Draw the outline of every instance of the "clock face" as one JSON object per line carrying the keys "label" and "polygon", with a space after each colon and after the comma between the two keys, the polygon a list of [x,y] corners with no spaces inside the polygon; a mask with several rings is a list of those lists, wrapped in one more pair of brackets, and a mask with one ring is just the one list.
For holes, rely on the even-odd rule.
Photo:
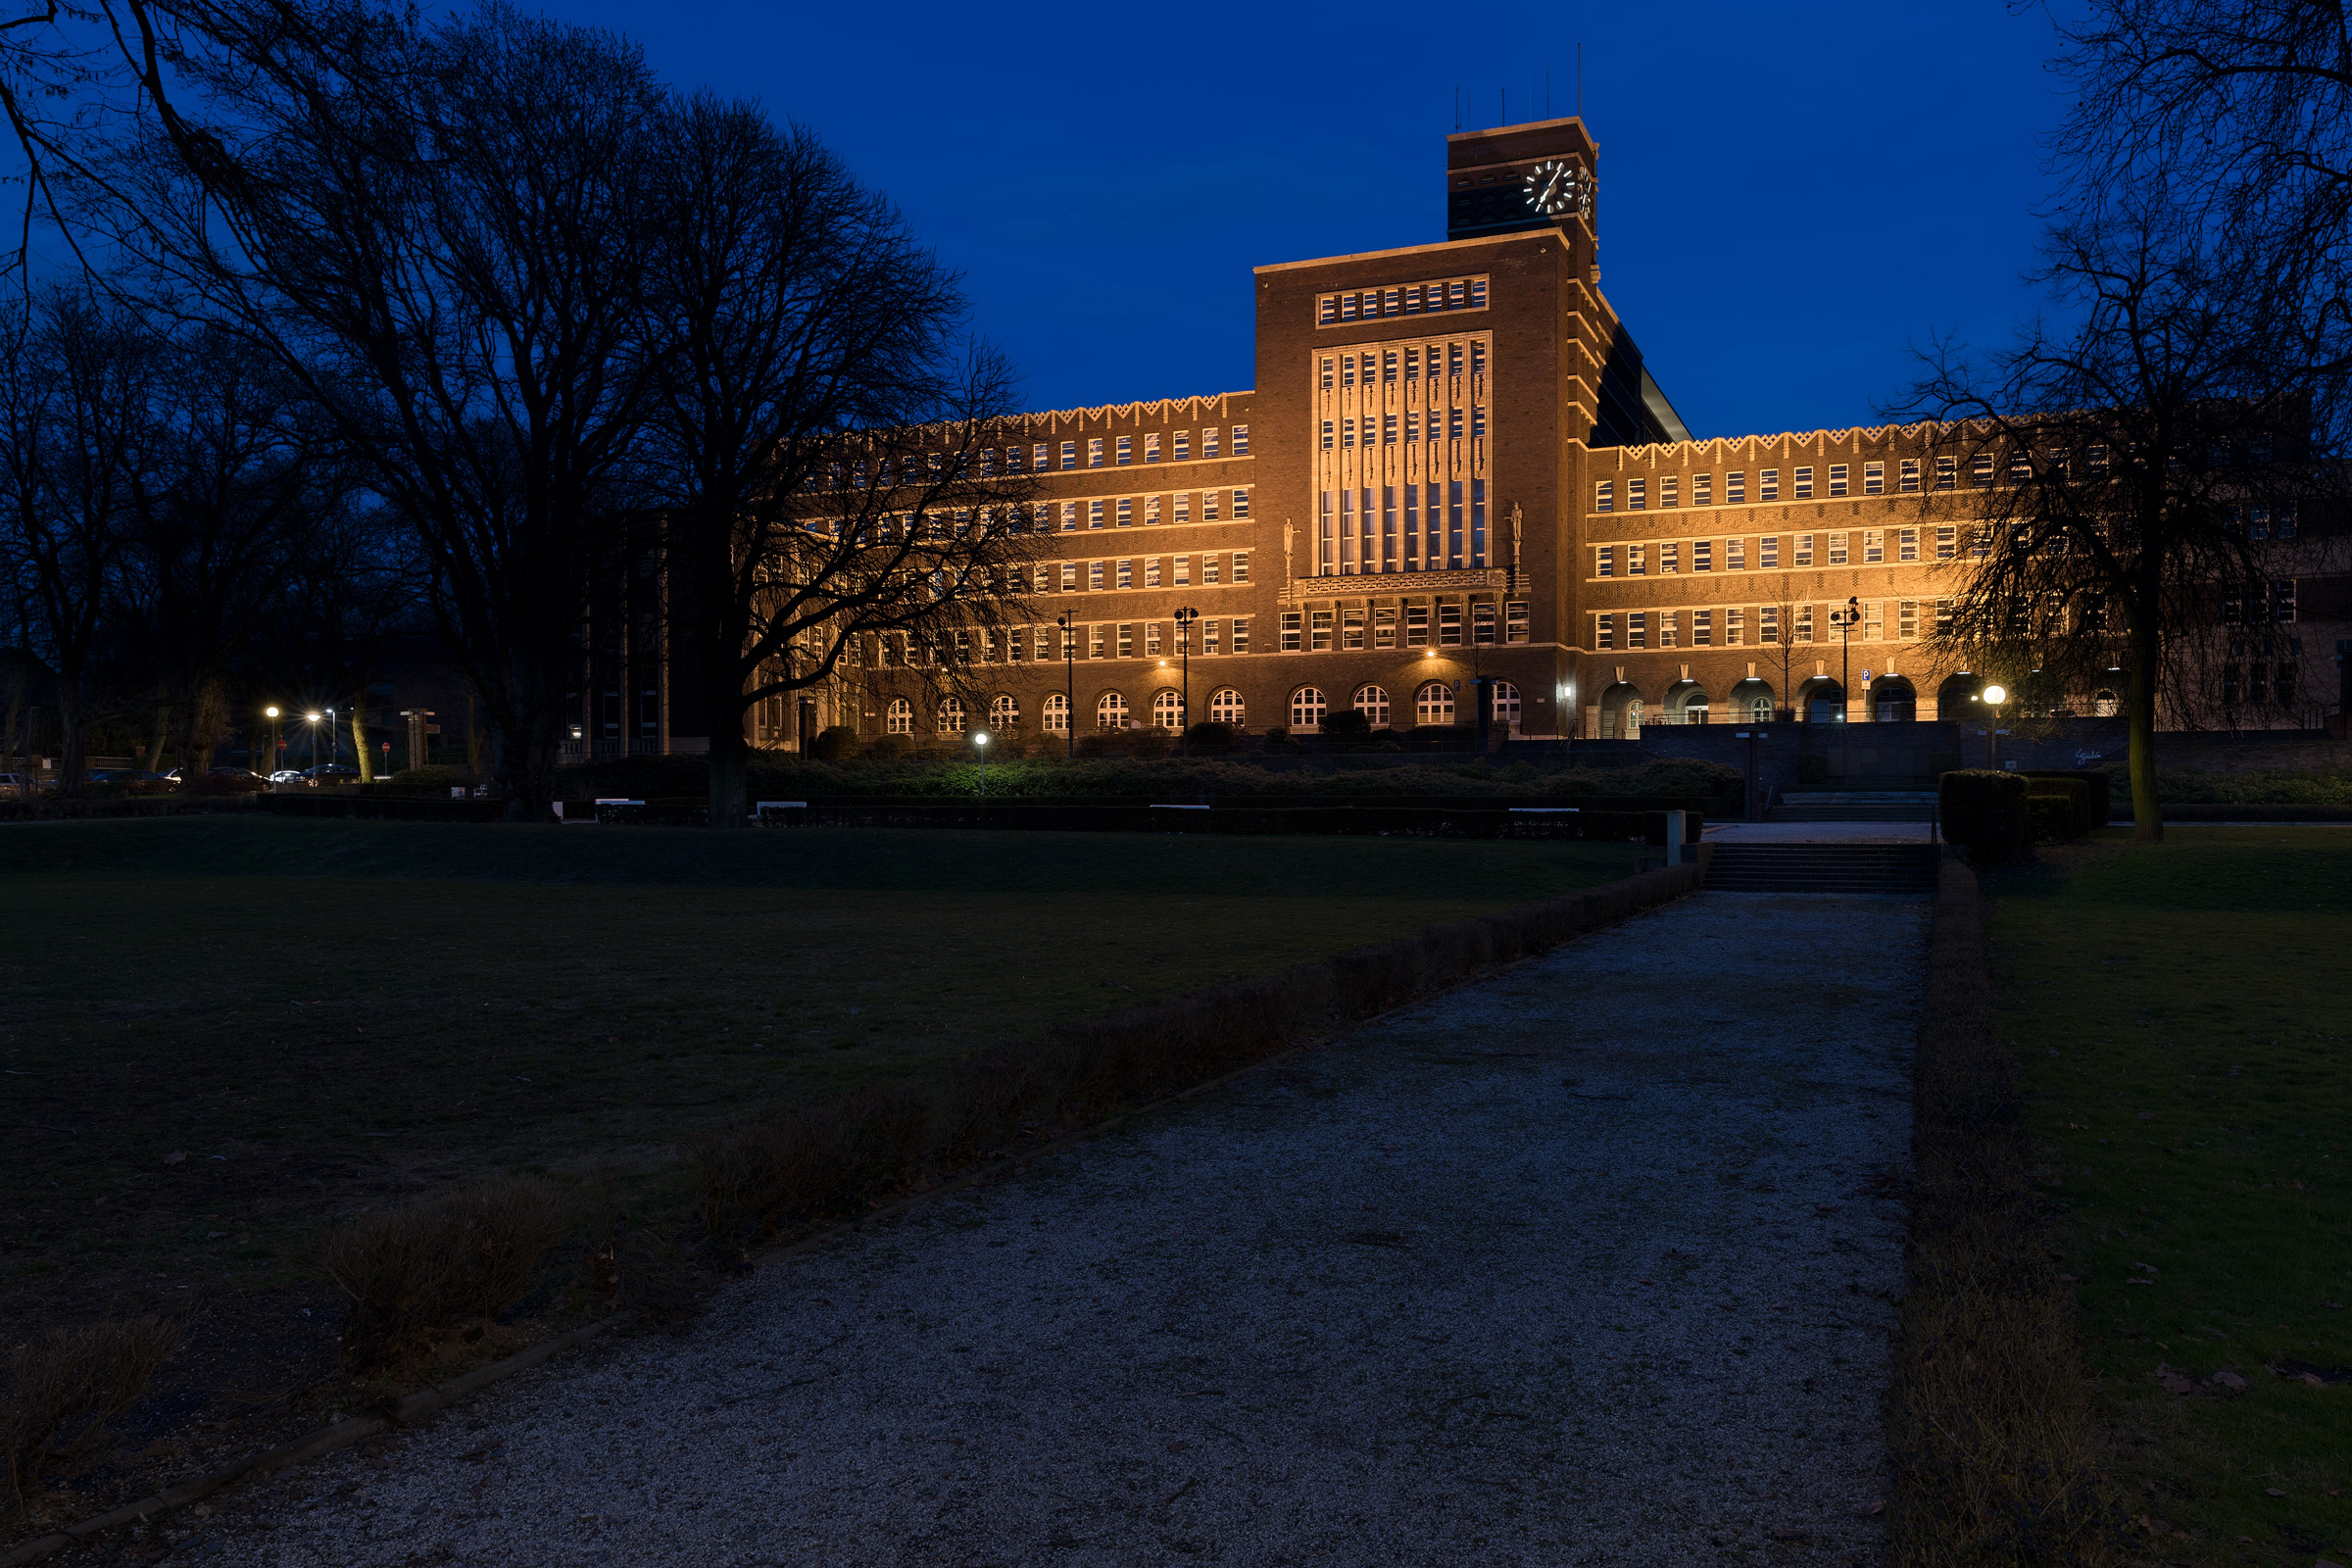
{"label": "clock face", "polygon": [[1547,160],[1529,172],[1525,179],[1525,193],[1528,207],[1548,217],[1557,218],[1573,214],[1590,217],[1592,192],[1590,179],[1577,165],[1563,160]]}

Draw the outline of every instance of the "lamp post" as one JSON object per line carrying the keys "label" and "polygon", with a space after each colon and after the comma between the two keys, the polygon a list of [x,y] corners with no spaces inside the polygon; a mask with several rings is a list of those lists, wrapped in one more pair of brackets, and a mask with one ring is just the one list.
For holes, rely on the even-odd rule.
{"label": "lamp post", "polygon": [[336,710],[329,706],[323,710],[326,729],[330,743],[330,756],[328,760],[330,768],[339,763],[339,731],[336,726],[337,722]]}
{"label": "lamp post", "polygon": [[990,737],[989,731],[984,727],[975,733],[973,743],[979,758],[980,792],[982,799],[986,798],[986,760]]}
{"label": "lamp post", "polygon": [[316,745],[318,733],[318,727],[323,715],[316,710],[305,713],[305,721],[310,727],[309,739],[313,761],[309,783],[315,786],[318,782],[317,770],[318,763]]}
{"label": "lamp post", "polygon": [[270,705],[264,710],[265,715],[270,721],[270,768],[263,771],[265,777],[270,777],[276,772],[281,743],[279,737],[279,721],[281,710],[276,705]]}
{"label": "lamp post", "polygon": [[1840,722],[1844,722],[1846,712],[1850,710],[1850,639],[1851,629],[1861,614],[1857,596],[1850,596],[1844,611],[1832,612],[1832,618],[1841,629],[1841,675],[1840,682],[1841,702]]}
{"label": "lamp post", "polygon": [[1980,700],[1986,705],[1990,712],[1986,727],[1987,750],[1987,769],[1997,769],[1997,740],[1998,709],[2008,695],[2003,687],[1997,684],[1989,684],[1984,687]]}
{"label": "lamp post", "polygon": [[1182,607],[1174,612],[1180,660],[1182,690],[1179,726],[1181,755],[1189,759],[1189,677],[1190,628],[1199,618],[1200,613],[1196,608]]}
{"label": "lamp post", "polygon": [[1075,641],[1072,629],[1072,618],[1067,612],[1057,616],[1056,624],[1060,628],[1061,648],[1065,663],[1065,731],[1068,759],[1075,760],[1074,662]]}

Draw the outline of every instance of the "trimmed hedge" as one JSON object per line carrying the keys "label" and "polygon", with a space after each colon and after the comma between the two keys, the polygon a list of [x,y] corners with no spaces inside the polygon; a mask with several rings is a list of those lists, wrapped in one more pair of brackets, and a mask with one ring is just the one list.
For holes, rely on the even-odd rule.
{"label": "trimmed hedge", "polygon": [[2105,769],[2061,770],[2053,769],[2021,770],[2030,781],[2080,781],[2086,789],[2088,797],[2082,831],[2086,832],[2107,825],[2112,819],[2114,789],[2117,779],[2112,771]]}
{"label": "trimmed hedge", "polygon": [[506,803],[494,799],[416,797],[307,792],[300,794],[275,794],[258,798],[264,808],[273,815],[376,820],[413,820],[470,823],[503,821],[505,817]]}
{"label": "trimmed hedge", "polygon": [[1963,769],[1945,773],[1938,781],[1939,817],[1944,838],[1967,849],[1972,863],[1990,865],[2016,858],[2026,851],[2029,833],[2028,780],[2015,773],[1983,769]]}
{"label": "trimmed hedge", "polygon": [[[1661,847],[1666,841],[1665,810],[1517,810],[1488,802],[1454,807],[1365,805],[1298,807],[1243,806],[1173,809],[1131,804],[1059,804],[954,802],[865,802],[852,799],[811,800],[808,807],[770,815],[769,822],[788,827],[918,827],[1045,831],[1352,835],[1641,842]],[[660,802],[638,807],[602,808],[599,820],[660,823],[669,819]],[[1687,811],[1686,842],[1695,843],[1705,820],[1698,811]],[[697,808],[677,808],[676,818],[700,822]]]}
{"label": "trimmed hedge", "polygon": [[870,1199],[922,1173],[967,1164],[1048,1125],[1073,1129],[1231,1073],[1349,1022],[1366,1018],[1470,977],[1486,966],[1544,951],[1581,933],[1695,890],[1701,867],[1686,863],[1481,918],[1431,926],[1413,937],[1355,950],[1272,976],[1233,981],[1127,1010],[1058,1026],[1040,1041],[975,1052],[949,1064],[944,1087],[931,1095],[905,1085],[863,1089],[811,1103],[782,1107],[686,1140],[681,1152],[699,1189],[702,1217],[715,1239],[770,1240],[861,1208]]}
{"label": "trimmed hedge", "polygon": [[2090,789],[2081,778],[2029,774],[2028,803],[2034,843],[2066,842],[2085,836],[2096,826],[2103,825],[2103,817],[2094,820]]}
{"label": "trimmed hedge", "polygon": [[122,798],[114,799],[51,798],[32,801],[0,800],[0,821],[17,821],[142,818],[251,812],[266,797],[240,794],[223,796]]}

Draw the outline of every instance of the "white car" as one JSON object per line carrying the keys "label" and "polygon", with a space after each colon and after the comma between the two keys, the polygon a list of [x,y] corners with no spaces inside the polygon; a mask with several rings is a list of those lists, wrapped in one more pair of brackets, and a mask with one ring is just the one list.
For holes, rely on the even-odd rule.
{"label": "white car", "polygon": [[273,784],[297,783],[304,782],[306,775],[299,769],[280,769],[269,774],[270,782]]}

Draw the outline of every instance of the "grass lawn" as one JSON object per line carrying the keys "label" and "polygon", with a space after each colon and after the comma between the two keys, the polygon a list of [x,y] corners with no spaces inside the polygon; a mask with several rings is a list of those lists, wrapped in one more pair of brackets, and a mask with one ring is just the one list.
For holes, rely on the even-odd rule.
{"label": "grass lawn", "polygon": [[1631,846],[1375,839],[1121,836],[1038,833],[573,829],[200,817],[0,827],[0,1320],[16,1326],[237,1296],[288,1281],[301,1237],[323,1220],[490,1169],[584,1171],[609,1161],[658,1183],[664,1149],[680,1132],[771,1101],[926,1069],[971,1045],[1035,1033],[1050,1024],[1628,874]]}
{"label": "grass lawn", "polygon": [[[2165,846],[2137,847],[2119,834],[1994,879],[1997,986],[2046,1155],[2045,1192],[2064,1204],[2065,1269],[2077,1278],[2091,1355],[2119,1438],[2118,1475],[2131,1486],[2132,1509],[2190,1535],[2151,1550],[2165,1560],[2275,1564],[2352,1561],[2352,829],[2171,828]],[[2205,1381],[2226,1370],[2243,1378],[2242,1394]],[[2196,1393],[2167,1392],[2165,1373],[2193,1382]]]}

